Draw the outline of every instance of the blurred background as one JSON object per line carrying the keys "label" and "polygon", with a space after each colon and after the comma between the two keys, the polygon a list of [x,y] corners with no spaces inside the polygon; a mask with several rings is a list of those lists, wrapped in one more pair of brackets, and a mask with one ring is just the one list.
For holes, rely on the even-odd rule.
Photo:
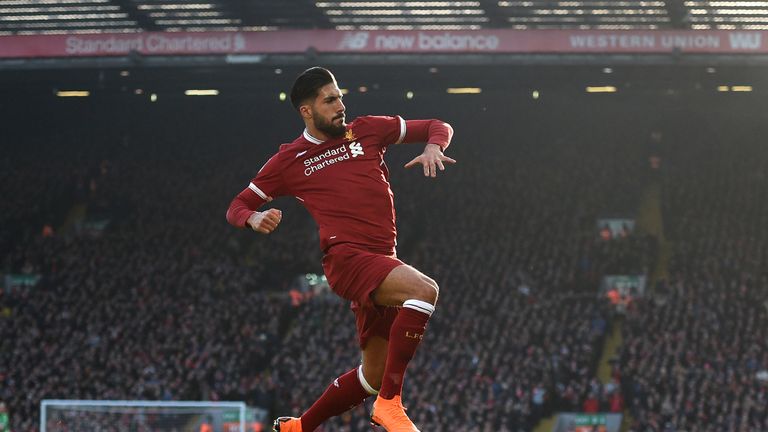
{"label": "blurred background", "polygon": [[[398,256],[440,282],[441,300],[406,382],[404,402],[423,431],[768,431],[768,149],[768,45],[768,3],[760,1],[363,1],[5,0],[0,2],[0,114],[3,136],[0,171],[0,431],[240,431],[232,412],[102,406],[97,401],[239,401],[248,405],[247,431],[269,430],[276,415],[300,415],[335,377],[360,363],[352,314],[324,281],[315,224],[296,199],[282,198],[270,204],[284,211],[282,225],[269,237],[230,227],[224,217],[229,203],[279,146],[299,136],[304,125],[285,97],[297,73],[316,64],[333,69],[345,95],[348,119],[369,114],[442,119],[453,125],[456,134],[447,154],[459,161],[434,180],[401,167],[424,147],[404,144],[386,152],[398,216]],[[321,432],[368,430],[368,407],[362,406],[324,424]],[[85,409],[63,403],[40,410],[45,399],[94,401]]]}

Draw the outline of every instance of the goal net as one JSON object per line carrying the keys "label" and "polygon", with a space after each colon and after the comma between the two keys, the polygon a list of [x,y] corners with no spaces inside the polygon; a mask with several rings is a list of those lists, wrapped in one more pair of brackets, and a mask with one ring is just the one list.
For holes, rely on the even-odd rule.
{"label": "goal net", "polygon": [[51,432],[92,431],[97,432],[246,432],[246,405],[242,402],[179,402],[96,400],[43,400],[41,404],[40,417],[40,432]]}

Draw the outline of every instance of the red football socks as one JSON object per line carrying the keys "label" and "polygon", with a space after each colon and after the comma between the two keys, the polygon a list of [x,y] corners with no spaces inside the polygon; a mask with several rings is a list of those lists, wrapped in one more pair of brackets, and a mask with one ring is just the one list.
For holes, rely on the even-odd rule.
{"label": "red football socks", "polygon": [[403,305],[392,325],[389,337],[388,355],[383,378],[380,396],[386,399],[390,399],[401,394],[405,373],[409,363],[413,357],[423,337],[427,322],[434,311],[434,306],[427,302],[416,300],[407,300]]}
{"label": "red football socks", "polygon": [[312,432],[325,421],[330,418],[339,415],[360,404],[371,395],[362,385],[358,376],[358,372],[359,368],[355,368],[339,377],[329,386],[322,395],[301,417],[302,428],[303,432]]}

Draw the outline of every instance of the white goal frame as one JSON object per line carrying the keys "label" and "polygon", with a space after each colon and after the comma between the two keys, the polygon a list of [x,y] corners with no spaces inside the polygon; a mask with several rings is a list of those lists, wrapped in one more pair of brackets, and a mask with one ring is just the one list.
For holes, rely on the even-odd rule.
{"label": "white goal frame", "polygon": [[74,407],[83,407],[87,406],[96,407],[123,407],[172,408],[176,407],[181,408],[222,408],[237,409],[240,414],[240,432],[246,432],[246,404],[243,402],[211,402],[189,401],[148,401],[126,400],[78,400],[56,399],[46,399],[41,401],[40,408],[40,432],[46,432],[47,414],[47,408],[51,406]]}

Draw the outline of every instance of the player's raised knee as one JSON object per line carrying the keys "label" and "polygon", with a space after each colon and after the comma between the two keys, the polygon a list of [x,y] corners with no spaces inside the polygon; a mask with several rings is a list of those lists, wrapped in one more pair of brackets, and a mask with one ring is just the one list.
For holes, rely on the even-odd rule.
{"label": "player's raised knee", "polygon": [[439,287],[436,281],[426,276],[423,276],[420,281],[419,285],[417,289],[417,299],[423,301],[427,302],[433,305],[436,304],[439,292]]}

